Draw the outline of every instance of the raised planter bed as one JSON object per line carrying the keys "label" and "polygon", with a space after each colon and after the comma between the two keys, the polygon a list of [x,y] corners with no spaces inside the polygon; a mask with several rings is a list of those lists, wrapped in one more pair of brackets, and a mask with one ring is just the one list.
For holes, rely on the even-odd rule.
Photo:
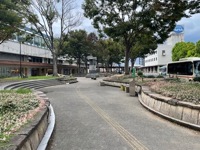
{"label": "raised planter bed", "polygon": [[142,105],[146,108],[155,113],[165,118],[180,124],[183,125],[199,130],[200,130],[200,105],[196,105],[188,102],[179,101],[175,99],[173,99],[169,97],[162,96],[162,95],[151,92],[148,87],[142,87],[141,92],[141,94],[139,94],[139,100]]}
{"label": "raised planter bed", "polygon": [[15,133],[9,142],[10,143],[7,143],[2,147],[0,149],[5,150],[27,150],[36,150],[41,141],[42,140],[47,128],[49,123],[48,122],[49,110],[47,106],[48,106],[49,102],[46,100],[49,100],[45,97],[44,97],[42,92],[35,92],[36,95],[38,99],[46,101],[45,102],[45,104],[36,115],[34,118],[17,132]]}
{"label": "raised planter bed", "polygon": [[73,79],[65,78],[58,78],[59,81],[64,84],[69,83],[69,84],[78,82],[77,79],[78,78],[71,78]]}

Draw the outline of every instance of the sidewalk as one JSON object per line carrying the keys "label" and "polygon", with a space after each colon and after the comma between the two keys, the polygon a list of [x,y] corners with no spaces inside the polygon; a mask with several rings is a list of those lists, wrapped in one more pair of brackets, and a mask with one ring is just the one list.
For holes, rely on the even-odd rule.
{"label": "sidewalk", "polygon": [[186,149],[199,150],[200,146],[200,133],[183,127],[178,126],[175,124],[165,120],[151,113],[141,106],[137,97],[131,97],[117,88],[109,87],[100,87],[98,79],[94,80],[83,78],[79,78],[79,83],[72,85],[65,85],[43,89],[49,98],[56,114],[56,126],[54,136],[49,150],[66,150],[64,149],[73,150],[77,149],[84,150],[105,150],[112,149],[110,150],[133,149],[166,150],[179,150]]}

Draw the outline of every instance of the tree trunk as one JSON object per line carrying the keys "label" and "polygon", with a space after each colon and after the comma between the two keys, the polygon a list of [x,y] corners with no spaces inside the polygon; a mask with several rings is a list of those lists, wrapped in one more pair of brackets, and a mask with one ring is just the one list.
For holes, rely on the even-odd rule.
{"label": "tree trunk", "polygon": [[134,67],[135,59],[131,59],[131,69]]}
{"label": "tree trunk", "polygon": [[106,65],[106,72],[109,73],[109,68],[108,63],[104,64]]}
{"label": "tree trunk", "polygon": [[87,55],[85,58],[85,62],[86,72],[87,75],[88,71],[87,73],[88,70],[87,59]]}
{"label": "tree trunk", "polygon": [[53,76],[58,76],[57,63],[57,58],[55,54],[53,54]]}
{"label": "tree trunk", "polygon": [[125,68],[124,66],[125,75],[129,75],[129,55],[130,49],[128,48],[126,48],[125,55]]}
{"label": "tree trunk", "polygon": [[80,56],[78,59],[78,74],[80,74]]}

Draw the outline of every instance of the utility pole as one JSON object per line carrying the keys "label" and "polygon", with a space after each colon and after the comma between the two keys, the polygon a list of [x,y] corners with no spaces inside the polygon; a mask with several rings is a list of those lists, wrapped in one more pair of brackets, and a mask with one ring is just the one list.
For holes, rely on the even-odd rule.
{"label": "utility pole", "polygon": [[20,74],[21,79],[22,77],[22,65],[21,62],[22,64],[21,59],[21,43],[23,42],[19,41],[20,43],[20,70],[19,68]]}

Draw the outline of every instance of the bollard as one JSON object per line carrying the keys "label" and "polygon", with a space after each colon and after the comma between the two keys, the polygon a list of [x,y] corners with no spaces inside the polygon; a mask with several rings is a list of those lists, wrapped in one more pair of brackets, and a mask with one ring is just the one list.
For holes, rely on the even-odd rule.
{"label": "bollard", "polygon": [[105,86],[105,83],[102,81],[100,81],[100,86]]}
{"label": "bollard", "polygon": [[129,93],[129,86],[125,86],[125,92],[128,93]]}
{"label": "bollard", "polygon": [[129,90],[130,96],[136,96],[135,89],[135,79],[133,77],[133,79],[129,84]]}
{"label": "bollard", "polygon": [[120,88],[123,92],[123,85],[120,85]]}

